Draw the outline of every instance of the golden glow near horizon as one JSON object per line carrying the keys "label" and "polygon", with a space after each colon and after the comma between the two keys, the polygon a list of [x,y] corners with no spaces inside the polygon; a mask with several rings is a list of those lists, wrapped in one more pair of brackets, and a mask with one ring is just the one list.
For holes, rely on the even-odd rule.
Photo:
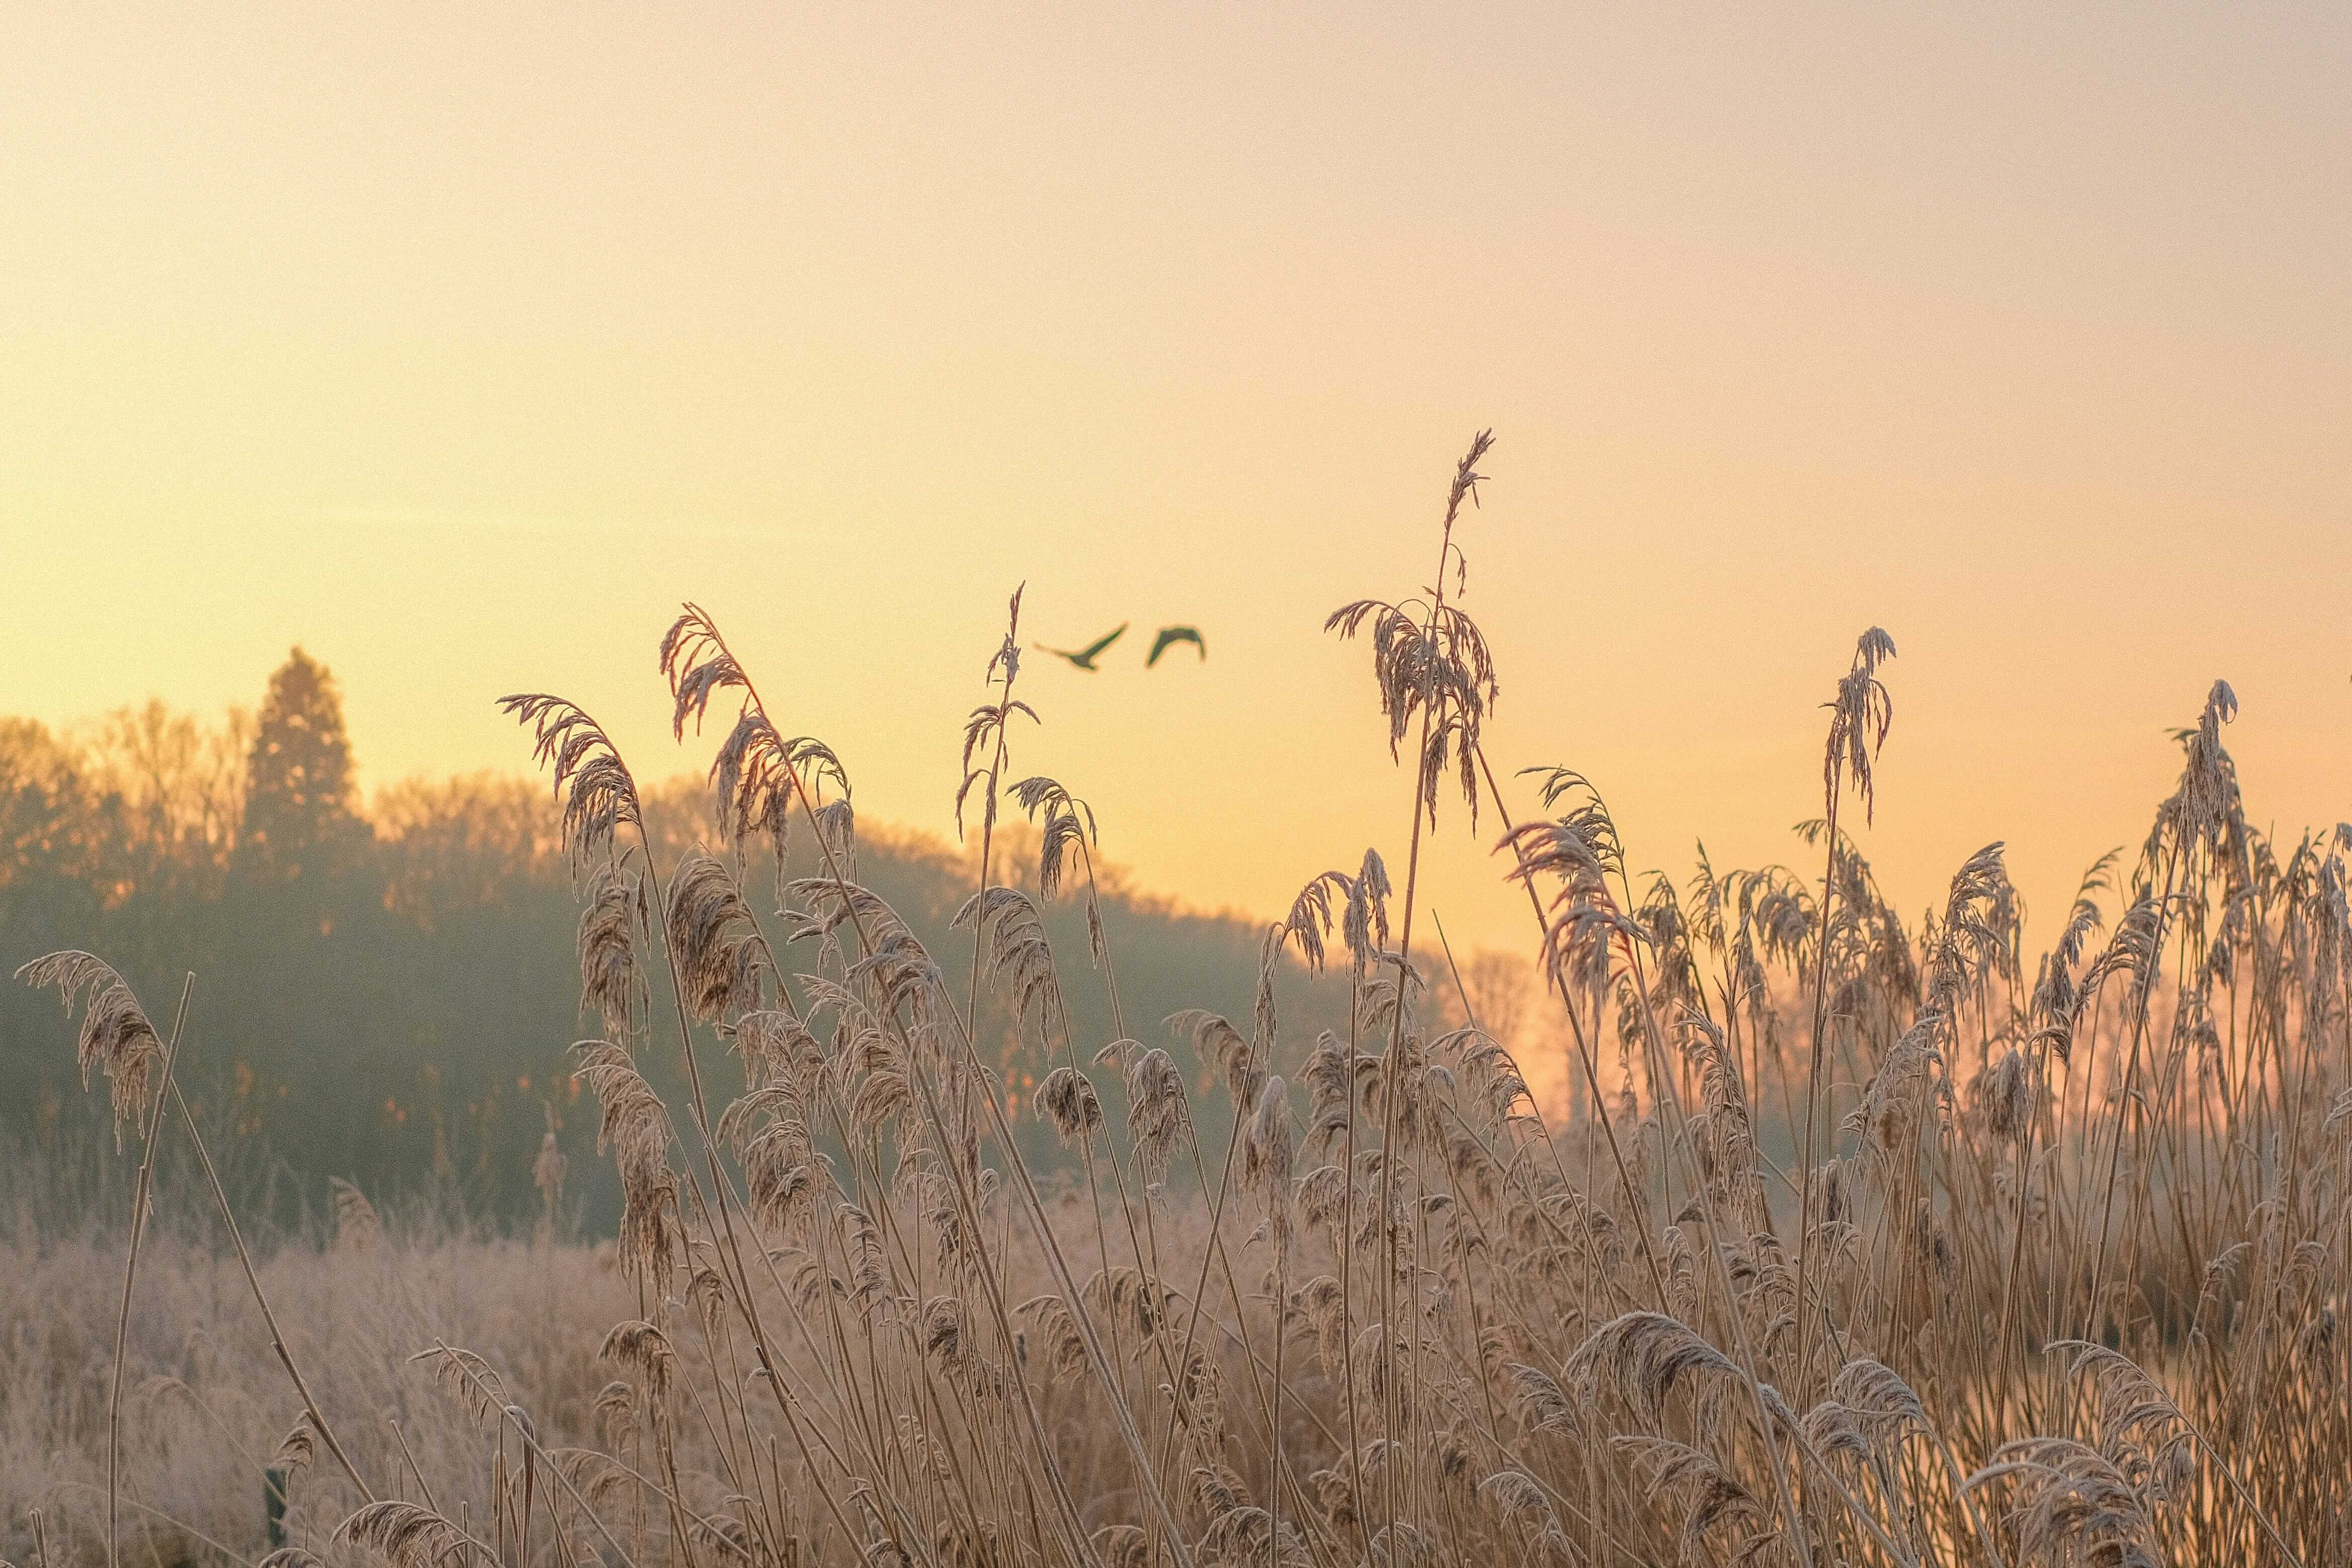
{"label": "golden glow near horizon", "polygon": [[[526,764],[497,693],[558,688],[602,715],[648,776],[700,765],[671,747],[652,649],[680,598],[708,605],[789,719],[843,752],[868,817],[947,830],[959,737],[1015,582],[1028,581],[1024,638],[1078,644],[1123,620],[1137,628],[1095,676],[1032,659],[1016,768],[1056,773],[1102,812],[1105,851],[1156,890],[1263,914],[1371,841],[1402,863],[1407,782],[1391,768],[1363,652],[1320,632],[1330,608],[1427,581],[1449,469],[1475,428],[1496,427],[1485,505],[1464,526],[1470,597],[1502,664],[1498,760],[1576,766],[1609,791],[1637,868],[1798,858],[1790,824],[1818,812],[1822,703],[1869,623],[1899,643],[1872,856],[1904,909],[1925,906],[1969,851],[2000,837],[2029,904],[2053,916],[2094,855],[2138,838],[2215,675],[2245,705],[2230,736],[2256,818],[2285,832],[2352,815],[2352,20],[2334,7],[1613,10],[1427,16],[1349,5],[834,15],[782,8],[317,8],[22,10],[0,68],[0,709],[60,722],[154,695],[201,713],[250,701],[293,642],[337,671],[366,781]],[[1451,809],[1428,859],[1431,897],[1458,943],[1521,944],[1526,913]],[[1199,623],[1211,654],[1139,668],[1150,627]]]}

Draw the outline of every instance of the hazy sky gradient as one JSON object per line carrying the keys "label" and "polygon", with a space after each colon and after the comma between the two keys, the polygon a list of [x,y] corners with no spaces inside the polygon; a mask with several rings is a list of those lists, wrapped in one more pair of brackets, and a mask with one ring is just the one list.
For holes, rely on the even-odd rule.
{"label": "hazy sky gradient", "polygon": [[[1025,632],[1077,643],[1126,619],[1138,628],[1091,678],[1034,661],[1024,684],[1047,720],[1015,756],[1096,801],[1108,855],[1197,903],[1275,912],[1306,877],[1376,842],[1401,863],[1407,785],[1390,767],[1364,654],[1319,632],[1329,608],[1426,581],[1447,473],[1474,429],[1496,428],[1486,507],[1465,528],[1471,597],[1503,666],[1497,761],[1574,765],[1609,790],[1636,863],[1686,873],[1700,833],[1721,866],[1800,855],[1789,825],[1819,810],[1820,705],[1873,622],[1900,644],[1873,857],[1908,913],[1982,841],[2005,837],[2028,902],[2054,915],[2093,855],[2139,837],[2211,679],[2229,677],[2245,706],[2231,736],[2256,815],[2285,830],[2352,813],[2352,11],[2337,7],[1548,7],[1468,13],[1367,5],[835,14],[708,4],[663,14],[614,7],[20,7],[0,61],[1,708],[59,721],[152,695],[203,712],[250,701],[295,641],[339,673],[367,781],[525,763],[495,694],[555,687],[604,716],[642,774],[677,771],[653,647],[681,597],[711,609],[792,725],[835,744],[868,816],[946,828],[960,733],[1015,581],[1029,580]],[[1453,811],[1433,858],[1433,901],[1460,937],[1516,942],[1525,917]],[[1212,658],[1139,668],[1150,627],[1198,622]]]}

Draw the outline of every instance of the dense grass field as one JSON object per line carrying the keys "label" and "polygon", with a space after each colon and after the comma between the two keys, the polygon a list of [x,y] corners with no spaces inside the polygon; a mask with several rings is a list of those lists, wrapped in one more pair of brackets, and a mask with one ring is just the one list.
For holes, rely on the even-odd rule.
{"label": "dense grass field", "polygon": [[[265,1471],[289,1475],[283,1565],[303,1563],[1104,1564],[2342,1563],[2352,1560],[2352,1350],[2340,1322],[2352,1269],[2351,830],[2276,840],[2251,826],[2224,738],[2236,701],[2218,684],[2181,733],[2182,770],[2140,847],[2096,861],[2046,950],[2030,950],[1997,844],[1956,868],[1943,908],[1906,925],[1839,825],[1871,804],[1895,644],[1871,630],[1846,671],[1825,671],[1824,796],[1810,867],[1649,878],[1629,866],[1602,797],[1566,770],[1524,780],[1484,747],[1496,674],[1456,585],[1455,515],[1475,489],[1483,437],[1454,475],[1427,597],[1343,607],[1331,628],[1370,645],[1379,712],[1400,752],[1398,855],[1350,857],[1267,927],[1253,1009],[1131,1017],[1102,922],[1085,804],[1019,767],[1019,598],[966,737],[962,813],[980,871],[950,940],[927,944],[857,877],[856,832],[826,746],[793,736],[711,622],[690,606],[661,644],[679,722],[728,732],[712,780],[728,852],[661,854],[635,776],[584,709],[552,695],[509,699],[558,789],[581,900],[579,975],[603,1038],[574,1049],[624,1198],[617,1235],[594,1243],[553,1221],[507,1235],[343,1193],[331,1228],[233,1239],[173,1081],[173,997],[139,997],[98,956],[66,952],[26,970],[74,1011],[56,1040],[111,1092],[127,1167],[167,1144],[164,1221],[13,1211],[0,1258],[0,1552],[19,1563],[261,1561]],[[1424,829],[1443,792],[1463,796],[1528,893],[1528,939],[1576,1092],[1540,1103],[1416,907]],[[1039,1072],[1017,1093],[970,1021],[1010,1000]],[[1293,1023],[1284,988],[1314,970],[1344,999],[1329,1030]],[[777,915],[749,882],[791,833],[803,851]],[[1045,910],[1085,913],[1083,951],[1054,950]],[[560,1216],[566,1160],[552,1145],[533,1176]],[[1114,1020],[1108,1040],[1071,1028],[1080,988]],[[999,813],[1034,824],[1020,865],[1001,852]],[[1024,1160],[1042,1120],[1067,1154]]]}

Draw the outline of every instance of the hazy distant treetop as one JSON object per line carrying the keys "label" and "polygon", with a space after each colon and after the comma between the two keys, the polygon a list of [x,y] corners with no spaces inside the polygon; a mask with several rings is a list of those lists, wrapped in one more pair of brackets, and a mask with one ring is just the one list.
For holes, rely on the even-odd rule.
{"label": "hazy distant treetop", "polygon": [[292,881],[320,871],[368,830],[353,810],[352,759],[337,686],[330,671],[297,647],[271,678],[257,719],[248,761],[240,860],[250,874],[266,881]]}

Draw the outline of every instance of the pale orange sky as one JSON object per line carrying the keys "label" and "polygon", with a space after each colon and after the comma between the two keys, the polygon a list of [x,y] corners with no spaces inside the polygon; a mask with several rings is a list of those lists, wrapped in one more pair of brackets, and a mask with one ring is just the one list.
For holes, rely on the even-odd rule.
{"label": "pale orange sky", "polygon": [[[708,604],[786,714],[844,753],[868,817],[946,829],[959,735],[1014,582],[1030,581],[1026,631],[1064,643],[1136,622],[1101,675],[1031,664],[1026,693],[1047,719],[1016,756],[1095,800],[1108,854],[1196,903],[1275,912],[1306,877],[1377,843],[1402,863],[1407,783],[1389,765],[1364,654],[1319,632],[1329,608],[1425,581],[1446,475],[1474,429],[1496,427],[1486,507],[1466,524],[1471,599],[1503,665],[1497,760],[1577,766],[1609,790],[1636,863],[1685,873],[1702,832],[1720,866],[1801,856],[1789,825],[1819,810],[1820,705],[1870,622],[1900,644],[1873,857],[1909,913],[1980,842],[2004,837],[2029,903],[2054,915],[2094,854],[2139,837],[2211,679],[2229,677],[2245,706],[2231,736],[2256,816],[2284,830],[2352,815],[2352,13],[2337,7],[1558,7],[1252,6],[875,12],[696,7],[19,7],[0,67],[0,708],[60,722],[154,695],[201,713],[250,701],[295,641],[341,675],[366,782],[526,762],[495,694],[552,686],[604,715],[643,774],[677,771],[652,649],[678,598]],[[1460,941],[1517,942],[1524,915],[1452,811],[1433,851],[1431,898]],[[1212,657],[1141,672],[1139,641],[1171,621],[1202,625]]]}

